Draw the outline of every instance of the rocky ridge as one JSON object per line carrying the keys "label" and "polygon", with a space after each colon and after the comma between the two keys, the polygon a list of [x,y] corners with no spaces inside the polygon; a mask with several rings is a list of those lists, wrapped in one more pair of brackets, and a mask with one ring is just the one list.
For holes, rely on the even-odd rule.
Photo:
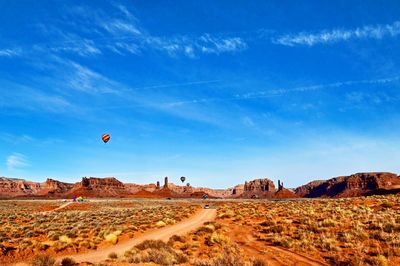
{"label": "rocky ridge", "polygon": [[333,198],[346,197],[362,196],[366,195],[379,194],[392,191],[395,192],[400,188],[400,176],[392,173],[384,172],[373,172],[369,173],[358,173],[348,176],[342,176],[336,177],[323,181],[320,180],[311,182],[303,186],[296,188],[295,192],[298,196],[311,198],[322,197],[329,197]]}
{"label": "rocky ridge", "polygon": [[162,185],[158,180],[156,183],[143,185],[128,183],[124,183],[113,177],[102,178],[90,177],[83,177],[80,182],[74,184],[61,182],[54,179],[48,179],[42,183],[26,181],[22,179],[15,179],[0,177],[0,198],[27,197],[66,198],[80,195],[86,197],[126,197],[149,198],[202,198],[205,193],[210,198],[289,198],[306,197],[310,198],[321,197],[334,198],[360,196],[378,194],[396,193],[400,192],[400,176],[392,173],[380,172],[373,172],[371,173],[359,173],[348,176],[342,176],[324,180],[313,181],[305,185],[299,187],[293,190],[284,188],[283,183],[278,180],[278,188],[276,188],[274,182],[267,178],[256,179],[251,181],[247,181],[232,188],[222,189],[201,188],[190,186],[189,184],[180,186],[169,182],[167,177],[164,178],[164,183]]}

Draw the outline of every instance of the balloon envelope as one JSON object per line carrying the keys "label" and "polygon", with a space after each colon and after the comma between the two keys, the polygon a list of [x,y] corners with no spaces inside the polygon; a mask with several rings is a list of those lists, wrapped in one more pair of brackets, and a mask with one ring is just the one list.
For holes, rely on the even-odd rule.
{"label": "balloon envelope", "polygon": [[111,138],[109,134],[103,134],[102,137],[103,142],[106,143],[107,143],[110,139]]}
{"label": "balloon envelope", "polygon": [[180,179],[182,182],[183,183],[186,179],[183,175]]}

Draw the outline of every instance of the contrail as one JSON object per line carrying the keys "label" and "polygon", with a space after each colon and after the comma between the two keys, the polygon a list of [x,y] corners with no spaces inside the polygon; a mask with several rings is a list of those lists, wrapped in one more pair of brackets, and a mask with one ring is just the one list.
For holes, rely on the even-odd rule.
{"label": "contrail", "polygon": [[382,84],[394,82],[400,80],[400,76],[395,76],[391,77],[378,79],[364,80],[354,80],[338,82],[326,84],[322,84],[306,86],[301,86],[292,88],[270,89],[272,90],[252,92],[243,94],[237,94],[231,97],[227,98],[204,98],[191,100],[187,100],[164,103],[164,107],[174,107],[183,105],[188,104],[195,104],[202,103],[223,101],[244,100],[273,97],[278,97],[288,93],[297,92],[303,92],[316,91],[325,89],[336,88],[346,86],[365,84]]}
{"label": "contrail", "polygon": [[167,84],[163,84],[150,86],[140,87],[134,87],[131,89],[140,90],[150,89],[161,88],[178,87],[182,87],[187,86],[204,84],[217,83],[221,81],[222,80],[209,80],[207,81],[195,81],[183,83]]}

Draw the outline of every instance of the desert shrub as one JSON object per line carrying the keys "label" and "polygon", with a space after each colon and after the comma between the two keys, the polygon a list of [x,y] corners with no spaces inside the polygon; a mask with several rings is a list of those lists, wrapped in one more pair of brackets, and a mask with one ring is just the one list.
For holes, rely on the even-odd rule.
{"label": "desert shrub", "polygon": [[292,246],[292,242],[291,239],[283,236],[277,235],[275,235],[273,239],[273,244],[276,245],[288,248]]}
{"label": "desert shrub", "polygon": [[70,244],[68,243],[72,243],[72,241],[68,236],[64,235],[63,235],[59,237],[59,241],[65,243]]}
{"label": "desert shrub", "polygon": [[378,256],[373,258],[372,260],[372,264],[378,266],[386,266],[388,265],[388,261],[386,257],[382,255],[378,255]]}
{"label": "desert shrub", "polygon": [[212,235],[207,238],[207,243],[208,245],[212,245],[218,243],[216,244],[229,243],[230,241],[230,239],[226,236],[220,233],[214,232],[213,231]]}
{"label": "desert shrub", "polygon": [[133,248],[130,250],[125,251],[124,256],[124,257],[128,258],[132,257],[137,254],[139,250],[137,248]]}
{"label": "desert shrub", "polygon": [[34,266],[51,266],[55,265],[55,259],[47,255],[36,255],[32,260],[31,265]]}
{"label": "desert shrub", "polygon": [[47,235],[49,239],[54,241],[59,240],[60,235],[61,234],[55,231],[49,231]]}
{"label": "desert shrub", "polygon": [[153,262],[157,264],[164,265],[171,265],[179,263],[183,263],[187,262],[187,257],[181,252],[176,252],[169,246],[161,240],[147,240],[135,246],[136,247],[123,255],[128,258],[128,261],[132,263],[147,262]]}
{"label": "desert shrub", "polygon": [[227,211],[222,213],[218,215],[218,218],[224,219],[225,218],[230,218],[234,216],[235,214],[233,210],[227,210]]}
{"label": "desert shrub", "polygon": [[396,228],[396,224],[392,223],[388,223],[383,226],[383,231],[388,233],[392,233]]}
{"label": "desert shrub", "polygon": [[208,229],[209,229],[210,233],[211,232],[215,231],[216,228],[215,228],[214,224],[206,224],[204,227]]}
{"label": "desert shrub", "polygon": [[342,242],[346,243],[350,243],[353,237],[351,233],[349,232],[338,232],[337,237],[338,235],[337,239]]}
{"label": "desert shrub", "polygon": [[72,258],[66,257],[67,258],[63,258],[61,262],[61,266],[76,266],[77,264]]}
{"label": "desert shrub", "polygon": [[324,219],[321,223],[322,226],[325,227],[332,227],[336,226],[336,222],[332,219],[331,219],[327,218],[329,219]]}
{"label": "desert shrub", "polygon": [[158,221],[156,224],[157,227],[162,228],[160,227],[165,227],[167,224],[163,221]]}
{"label": "desert shrub", "polygon": [[47,250],[51,245],[52,247],[52,243],[45,242],[41,242],[37,244],[39,245],[38,246],[40,250]]}
{"label": "desert shrub", "polygon": [[196,231],[196,235],[200,235],[199,236],[206,234],[204,233],[213,233],[215,229],[216,228],[211,227],[206,225],[207,226],[202,226]]}
{"label": "desert shrub", "polygon": [[337,244],[335,240],[330,238],[323,238],[320,244],[320,247],[325,251],[337,251],[339,248],[335,245]]}
{"label": "desert shrub", "polygon": [[267,220],[261,223],[259,224],[262,226],[267,227],[277,224],[272,220]]}
{"label": "desert shrub", "polygon": [[384,233],[381,231],[375,231],[370,234],[370,238],[371,238],[381,241],[386,241],[386,237]]}
{"label": "desert shrub", "polygon": [[393,206],[394,205],[390,202],[386,201],[382,203],[381,206],[381,207],[386,208],[392,208]]}
{"label": "desert shrub", "polygon": [[113,244],[114,246],[117,243],[118,239],[118,235],[114,233],[109,234],[105,236],[106,241],[107,241]]}
{"label": "desert shrub", "polygon": [[79,242],[79,247],[81,248],[85,248],[89,249],[90,247],[90,242],[86,240],[82,240],[84,241]]}
{"label": "desert shrub", "polygon": [[163,249],[160,250],[156,249],[151,249],[148,254],[149,254],[149,261],[152,262],[162,265],[172,265],[176,262],[175,258],[174,253],[168,252],[167,250]]}
{"label": "desert shrub", "polygon": [[142,250],[154,248],[155,249],[162,249],[162,248],[166,249],[170,249],[170,247],[164,242],[160,240],[147,240],[135,246],[137,249]]}
{"label": "desert shrub", "polygon": [[186,242],[186,238],[178,235],[174,235],[170,237],[167,243],[169,246],[173,245],[174,242],[179,242],[184,243]]}
{"label": "desert shrub", "polygon": [[239,252],[235,248],[227,246],[225,246],[221,255],[221,256],[212,259],[204,260],[195,259],[190,263],[196,266],[242,266],[246,265],[246,264]]}
{"label": "desert shrub", "polygon": [[285,230],[284,229],[283,225],[279,224],[277,225],[275,225],[261,229],[261,232],[266,233],[281,233]]}
{"label": "desert shrub", "polygon": [[118,257],[117,253],[113,252],[111,252],[108,256],[108,258],[113,259],[117,259]]}
{"label": "desert shrub", "polygon": [[267,262],[266,264],[263,260],[256,258],[258,259],[256,259],[252,262],[252,266],[267,266]]}

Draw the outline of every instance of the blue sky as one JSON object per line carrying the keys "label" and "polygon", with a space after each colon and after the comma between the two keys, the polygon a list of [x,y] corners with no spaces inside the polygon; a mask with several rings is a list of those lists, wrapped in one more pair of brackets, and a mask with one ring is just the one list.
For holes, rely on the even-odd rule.
{"label": "blue sky", "polygon": [[[50,177],[75,183],[83,176],[114,176],[125,182],[150,183],[168,175],[175,183],[184,174],[192,185],[222,188],[260,177],[283,180],[287,187],[295,187],[312,180],[365,171],[383,171],[400,172],[400,119],[400,5],[397,1],[300,1],[95,1],[0,1],[0,176],[17,177],[38,181]],[[99,137],[106,132],[112,135],[110,142],[104,145]]]}

